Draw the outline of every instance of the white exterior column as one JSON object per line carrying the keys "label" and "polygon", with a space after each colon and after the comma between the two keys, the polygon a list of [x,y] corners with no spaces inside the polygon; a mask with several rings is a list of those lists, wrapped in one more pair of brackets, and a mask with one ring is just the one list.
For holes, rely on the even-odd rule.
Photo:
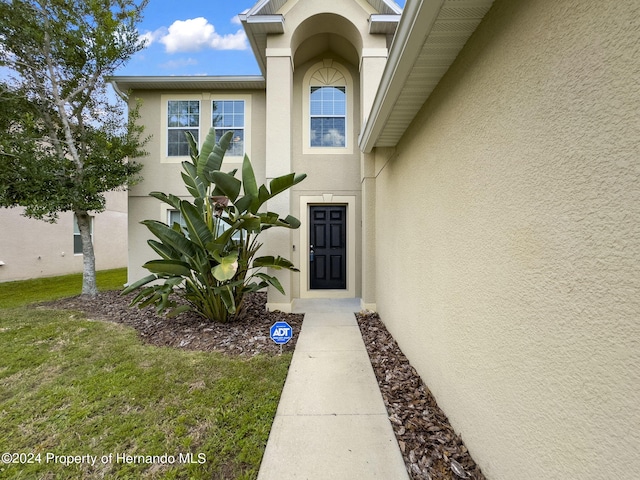
{"label": "white exterior column", "polygon": [[[291,130],[291,122],[293,95],[293,73],[291,53],[290,49],[267,49],[266,100],[266,176],[267,185],[273,178],[291,173],[292,169],[291,153],[292,149]],[[287,270],[273,270],[268,273],[276,276],[285,290],[285,295],[270,287],[268,293],[267,309],[291,312],[292,290],[292,273]],[[266,232],[261,254],[278,255],[291,259],[293,255],[291,237],[291,231],[287,229],[271,229]],[[290,190],[287,190],[268,202],[267,209],[285,216],[292,211]]]}
{"label": "white exterior column", "polygon": [[[362,299],[362,309],[376,310],[376,243],[375,239],[376,223],[376,192],[375,151],[369,154],[361,153],[361,175],[362,215],[362,243],[361,247],[362,257]],[[361,121],[364,125],[367,116],[371,109],[387,59],[387,48],[369,48],[363,50],[360,66],[361,92]]]}

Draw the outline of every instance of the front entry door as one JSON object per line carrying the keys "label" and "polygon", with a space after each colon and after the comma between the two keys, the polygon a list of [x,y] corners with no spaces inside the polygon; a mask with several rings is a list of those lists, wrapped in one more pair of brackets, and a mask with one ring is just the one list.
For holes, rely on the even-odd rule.
{"label": "front entry door", "polygon": [[310,266],[310,289],[346,289],[346,205],[322,205],[320,206],[310,206],[310,254],[309,258]]}

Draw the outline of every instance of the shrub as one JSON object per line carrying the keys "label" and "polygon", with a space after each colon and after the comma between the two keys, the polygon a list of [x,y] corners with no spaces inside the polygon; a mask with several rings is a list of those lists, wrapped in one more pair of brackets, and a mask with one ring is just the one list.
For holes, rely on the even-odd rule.
{"label": "shrub", "polygon": [[261,210],[265,202],[302,181],[307,175],[291,173],[271,180],[268,187],[264,184],[258,187],[253,168],[248,156],[244,157],[240,179],[236,178],[237,170],[227,173],[220,171],[225,153],[231,140],[232,132],[227,132],[216,144],[215,133],[211,128],[200,151],[192,136],[188,133],[191,161],[183,162],[182,180],[194,201],[182,199],[174,195],[155,192],[149,194],[180,212],[183,224],[170,225],[154,220],[146,220],[142,222],[158,240],[148,239],[148,244],[161,257],[143,265],[151,274],[127,287],[122,294],[140,290],[131,303],[140,307],[154,305],[159,313],[165,312],[170,317],[191,310],[210,320],[224,323],[241,316],[244,295],[271,285],[284,294],[283,288],[277,278],[267,273],[265,268],[297,270],[290,261],[279,256],[255,256],[262,245],[258,240],[261,233],[270,228],[284,228],[295,229],[300,226],[299,220],[289,215],[282,219],[278,213]]}

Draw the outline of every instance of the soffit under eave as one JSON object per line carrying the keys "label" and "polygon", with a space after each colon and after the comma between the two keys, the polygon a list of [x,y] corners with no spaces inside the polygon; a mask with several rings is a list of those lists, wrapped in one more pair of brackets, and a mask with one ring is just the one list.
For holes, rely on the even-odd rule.
{"label": "soffit under eave", "polygon": [[394,98],[387,99],[393,106],[390,113],[373,144],[376,147],[395,147],[406,130],[438,84],[493,4],[493,0],[446,0],[443,5],[398,95]]}
{"label": "soffit under eave", "polygon": [[115,89],[123,94],[128,91],[154,90],[177,91],[182,91],[231,90],[263,90],[267,87],[264,77],[258,76],[115,76],[108,79]]}

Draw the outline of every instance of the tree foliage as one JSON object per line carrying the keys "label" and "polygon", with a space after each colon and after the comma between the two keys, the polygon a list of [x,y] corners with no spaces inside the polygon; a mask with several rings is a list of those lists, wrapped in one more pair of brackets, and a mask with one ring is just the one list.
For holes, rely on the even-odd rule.
{"label": "tree foliage", "polygon": [[[267,273],[266,268],[297,270],[289,260],[278,256],[256,256],[261,246],[259,235],[266,230],[278,227],[295,229],[300,226],[299,220],[289,215],[283,218],[275,212],[261,211],[267,201],[305,179],[307,175],[291,173],[271,180],[269,185],[258,186],[250,159],[245,154],[240,179],[236,178],[236,171],[226,173],[221,171],[224,155],[229,145],[233,132],[228,132],[215,144],[215,131],[212,127],[200,151],[192,136],[188,135],[192,160],[183,162],[182,180],[194,201],[182,199],[174,195],[156,192],[150,194],[180,213],[183,223],[170,225],[154,220],[142,221],[156,238],[148,241],[149,246],[159,255],[159,259],[147,262],[144,266],[151,274],[128,287],[122,294],[140,290],[131,303],[143,307],[154,304],[159,312],[167,311],[170,316],[191,310],[210,320],[224,322],[241,315],[244,295],[264,288],[270,285],[284,293],[283,289],[277,278]],[[177,302],[173,296],[181,297],[185,302]]]}
{"label": "tree foliage", "polygon": [[90,235],[90,212],[99,212],[105,209],[105,193],[128,185],[135,181],[141,167],[127,159],[144,156],[142,128],[135,124],[138,109],[132,109],[126,118],[124,102],[109,100],[106,78],[127,62],[133,54],[144,48],[136,28],[147,0],[0,0],[0,64],[8,74],[7,79],[0,82],[0,207],[23,206],[27,216],[54,222],[60,212],[74,212],[78,220],[85,258],[83,294],[95,294],[95,263]]}

